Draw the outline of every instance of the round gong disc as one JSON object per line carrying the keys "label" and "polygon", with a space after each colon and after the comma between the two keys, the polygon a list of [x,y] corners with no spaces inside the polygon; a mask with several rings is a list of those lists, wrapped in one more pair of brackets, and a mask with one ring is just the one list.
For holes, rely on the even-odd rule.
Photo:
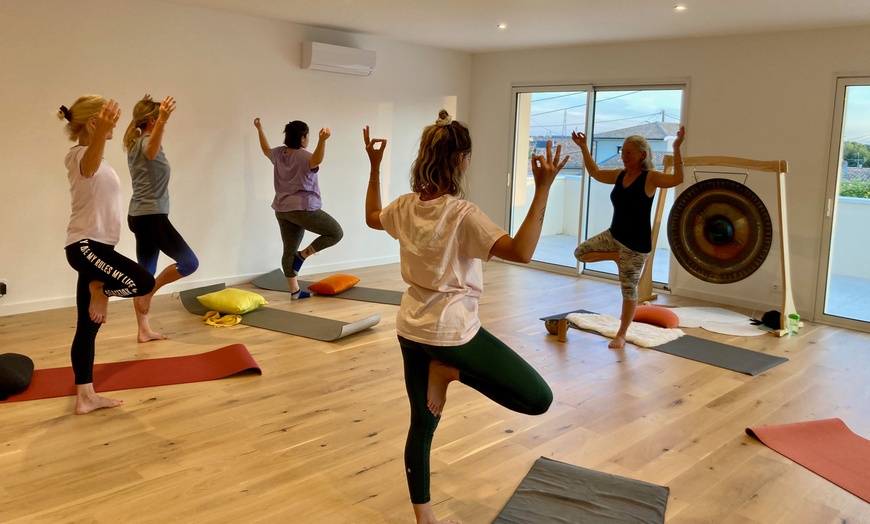
{"label": "round gong disc", "polygon": [[772,240],[772,227],[770,217],[761,199],[746,186],[728,179],[715,178],[699,182],[691,186],[679,195],[673,204],[668,221],[668,237],[674,256],[682,267],[692,275],[704,281],[714,283],[732,283],[746,278],[760,267],[768,255]]}

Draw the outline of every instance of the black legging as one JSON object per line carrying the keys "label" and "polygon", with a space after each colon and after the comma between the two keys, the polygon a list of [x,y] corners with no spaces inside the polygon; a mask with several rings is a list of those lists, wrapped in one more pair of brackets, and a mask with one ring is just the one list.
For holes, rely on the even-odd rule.
{"label": "black legging", "polygon": [[198,268],[199,262],[192,250],[168,219],[168,214],[151,214],[138,216],[128,215],[128,226],[135,236],[136,240],[136,254],[138,263],[147,269],[152,275],[156,275],[158,258],[161,251],[175,261],[178,273],[183,277],[190,275]]}
{"label": "black legging", "polygon": [[433,415],[427,407],[427,398],[429,363],[434,359],[459,370],[459,380],[501,405],[516,412],[532,415],[538,415],[546,412],[553,399],[552,391],[542,377],[521,357],[496,337],[481,328],[472,340],[460,346],[435,346],[414,342],[398,336],[403,356],[405,383],[411,409],[411,420],[404,453],[405,469],[412,504],[424,504],[429,502],[430,460],[431,443],[440,418]]}
{"label": "black legging", "polygon": [[106,296],[130,297],[146,295],[154,288],[155,282],[154,278],[146,269],[115,251],[113,246],[86,239],[70,245],[65,248],[67,260],[71,267],[78,272],[76,295],[77,317],[76,330],[71,348],[71,359],[76,385],[93,383],[93,368],[95,352],[95,339],[101,324],[90,320],[89,309],[91,296],[89,285],[92,281],[104,282],[103,291]]}

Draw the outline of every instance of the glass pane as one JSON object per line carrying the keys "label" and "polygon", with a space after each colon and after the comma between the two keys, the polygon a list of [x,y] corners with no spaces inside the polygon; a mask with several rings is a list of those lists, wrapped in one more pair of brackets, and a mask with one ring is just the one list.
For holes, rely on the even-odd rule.
{"label": "glass pane", "polygon": [[554,148],[561,143],[563,152],[576,150],[553,184],[550,193],[541,237],[533,257],[534,261],[566,267],[577,268],[577,263],[573,253],[578,242],[580,217],[580,203],[583,186],[582,163],[578,148],[573,145],[570,136],[572,129],[585,129],[588,92],[584,90],[571,91],[547,91],[517,93],[515,158],[511,218],[511,234],[515,235],[525,217],[534,192],[534,185],[530,160],[532,154],[541,154],[545,149],[547,140],[552,140]]}
{"label": "glass pane", "polygon": [[[593,132],[589,142],[592,155],[600,169],[619,169],[623,167],[620,152],[625,138],[632,135],[640,135],[647,139],[653,150],[655,169],[663,171],[663,156],[672,151],[672,144],[680,125],[683,89],[635,89],[631,90],[599,90],[595,92]],[[610,195],[613,186],[590,179],[587,201],[588,209],[583,239],[591,237],[609,228],[612,215]],[[674,196],[674,190],[668,190],[662,227],[659,233],[653,264],[653,281],[662,284],[668,283],[670,254],[666,231],[666,222]],[[618,270],[612,261],[584,263],[584,270],[616,275]]]}
{"label": "glass pane", "polygon": [[833,229],[829,256],[827,290],[825,296],[824,314],[866,322],[870,322],[870,303],[866,300],[870,293],[870,252],[866,240],[866,224],[870,223],[870,85],[853,85],[846,87],[843,121],[842,142],[840,153],[840,175],[834,211]]}

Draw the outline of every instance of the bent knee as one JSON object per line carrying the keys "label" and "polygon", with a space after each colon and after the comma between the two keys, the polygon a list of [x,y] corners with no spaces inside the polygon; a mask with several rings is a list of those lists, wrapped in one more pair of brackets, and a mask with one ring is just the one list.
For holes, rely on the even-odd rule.
{"label": "bent knee", "polygon": [[188,276],[193,273],[198,269],[199,265],[199,261],[194,255],[181,261],[176,264],[176,269],[181,276],[184,277]]}

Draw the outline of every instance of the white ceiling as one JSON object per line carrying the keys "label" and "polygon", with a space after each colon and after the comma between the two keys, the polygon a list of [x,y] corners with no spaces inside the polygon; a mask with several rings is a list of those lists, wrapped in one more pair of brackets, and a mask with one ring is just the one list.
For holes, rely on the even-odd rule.
{"label": "white ceiling", "polygon": [[[469,52],[483,52],[515,49],[624,41],[754,33],[800,29],[870,25],[870,0],[486,0],[164,0],[173,3],[280,20],[349,32],[375,35],[394,40]],[[688,8],[681,13],[674,10],[676,3]],[[508,26],[503,31],[496,26],[501,22]]]}

